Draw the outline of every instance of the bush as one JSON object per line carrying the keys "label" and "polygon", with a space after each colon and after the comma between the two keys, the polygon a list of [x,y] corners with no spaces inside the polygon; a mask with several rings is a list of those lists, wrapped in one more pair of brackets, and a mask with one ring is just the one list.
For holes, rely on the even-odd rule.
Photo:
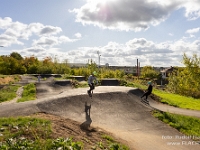
{"label": "bush", "polygon": [[8,85],[10,86],[5,86],[1,89],[0,94],[0,102],[8,101],[14,99],[16,96],[16,92],[19,87],[20,86],[14,86]]}
{"label": "bush", "polygon": [[33,100],[36,98],[36,88],[34,83],[31,83],[29,84],[25,86],[24,86],[23,90],[24,89],[22,94],[22,98],[18,99],[18,102],[22,102],[26,101]]}

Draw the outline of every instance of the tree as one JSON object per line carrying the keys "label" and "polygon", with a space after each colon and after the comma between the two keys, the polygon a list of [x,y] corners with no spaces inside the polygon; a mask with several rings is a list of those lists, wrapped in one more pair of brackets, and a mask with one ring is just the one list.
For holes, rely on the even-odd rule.
{"label": "tree", "polygon": [[18,71],[20,67],[20,65],[16,59],[12,57],[6,56],[1,56],[0,65],[1,63],[0,72],[2,74],[9,75],[14,74],[18,74]]}
{"label": "tree", "polygon": [[14,69],[16,74],[22,74],[26,73],[27,70],[23,64],[24,59],[20,54],[16,52],[12,52],[10,55],[10,57],[16,59],[18,64],[18,68],[12,68]]}
{"label": "tree", "polygon": [[193,97],[198,98],[200,97],[200,59],[195,53],[192,58],[190,58],[185,54],[183,55],[183,59],[182,63],[186,66],[183,68],[181,68],[171,74],[168,79],[169,81],[169,85],[168,83],[167,89],[174,93],[180,94],[182,95],[189,96]]}
{"label": "tree", "polygon": [[23,64],[25,67],[27,71],[27,73],[32,74],[33,73],[37,73],[38,71],[39,60],[35,57],[33,56],[29,57],[26,57],[23,62]]}
{"label": "tree", "polygon": [[148,66],[144,66],[141,71],[141,74],[142,78],[146,78],[151,79],[158,78],[159,74],[160,73],[152,68],[154,67]]}
{"label": "tree", "polygon": [[23,58],[20,54],[16,52],[12,52],[10,55],[10,57],[12,57],[18,60],[23,60]]}
{"label": "tree", "polygon": [[94,62],[93,62],[92,58],[89,62],[88,60],[87,67],[90,71],[91,74],[92,72],[97,70],[98,68],[97,64]]}

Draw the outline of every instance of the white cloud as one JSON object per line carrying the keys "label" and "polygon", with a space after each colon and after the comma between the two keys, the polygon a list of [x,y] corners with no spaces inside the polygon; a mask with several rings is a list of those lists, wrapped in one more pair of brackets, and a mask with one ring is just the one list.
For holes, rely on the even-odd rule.
{"label": "white cloud", "polygon": [[[79,50],[69,52],[71,58],[79,58],[80,59],[75,59],[74,63],[75,62],[83,63],[88,61],[87,60],[91,58],[96,62],[98,63],[98,58],[97,51],[99,51],[101,55],[101,64],[109,63],[111,65],[132,66],[136,65],[136,59],[138,58],[141,63],[141,66],[149,65],[154,66],[181,66],[184,64],[181,64],[182,56],[184,52],[189,55],[189,54],[194,53],[200,54],[199,50],[200,48],[200,40],[196,40],[192,42],[189,42],[182,39],[174,42],[170,41],[159,43],[155,43],[146,39],[142,38],[137,39],[136,37],[135,39],[127,41],[126,43],[122,44],[121,44],[114,42],[110,42],[106,45],[102,47],[95,47],[79,48]],[[74,59],[72,59],[68,61],[72,63]]]}
{"label": "white cloud", "polygon": [[53,46],[58,44],[58,42],[57,38],[52,36],[53,37],[41,37],[37,40],[34,40],[33,42],[33,46],[37,46],[36,45],[45,47],[48,46]]}
{"label": "white cloud", "polygon": [[28,25],[28,29],[27,30],[33,34],[35,34],[39,36],[47,36],[56,35],[60,33],[61,31],[62,33],[62,29],[60,27],[56,27],[48,25],[46,26],[40,23],[32,23]]}
{"label": "white cloud", "polygon": [[41,35],[54,35],[59,33],[63,30],[59,27],[47,26],[45,26],[41,29],[40,34]]}
{"label": "white cloud", "polygon": [[48,56],[57,56],[60,62],[67,60],[72,63],[87,63],[91,58],[94,62],[98,63],[98,58],[97,51],[101,52],[100,53],[100,59],[101,65],[108,63],[111,65],[130,66],[136,66],[136,59],[139,59],[140,65],[143,66],[149,65],[159,67],[180,66],[184,66],[181,62],[183,53],[185,53],[189,56],[194,53],[200,54],[199,50],[200,48],[200,40],[196,40],[192,42],[188,42],[187,40],[183,39],[175,41],[170,41],[158,43],[153,42],[148,40],[144,38],[136,38],[128,41],[122,44],[115,42],[110,42],[106,45],[101,47],[79,47],[78,49],[65,52],[60,51],[60,49],[56,49],[49,46],[44,47],[45,43],[47,46],[49,41],[49,45],[56,43],[58,39],[54,38],[48,40],[44,37],[43,44],[41,39],[40,43],[30,48],[25,49],[19,53],[27,54],[25,56],[35,55],[40,59],[44,58]]}
{"label": "white cloud", "polygon": [[[18,22],[13,22],[11,18],[8,17],[4,18],[5,19],[0,18],[0,29],[1,29],[6,32],[2,33],[4,34],[0,34],[0,45],[6,46],[10,46],[14,44],[23,45],[23,42],[20,40],[30,40],[30,38],[34,35],[39,36],[39,39],[37,39],[33,40],[33,42],[32,46],[36,46],[37,45],[45,47],[48,46],[52,47],[53,46],[61,44],[67,42],[73,42],[77,40],[78,39],[71,39],[63,35],[59,36],[58,34],[62,32],[62,30],[60,27],[56,27],[48,25],[46,26],[40,23],[36,23],[24,24],[17,21]],[[76,35],[80,37],[82,35],[79,33]]]}
{"label": "white cloud", "polygon": [[76,32],[75,37],[80,38],[82,37],[81,33],[77,33]]}
{"label": "white cloud", "polygon": [[[56,58],[54,57],[63,58],[61,57],[65,55],[61,53],[60,54],[59,49],[55,48],[46,48],[39,46],[33,46],[33,47],[22,49],[24,50],[14,50],[14,52],[18,52],[24,57],[28,57],[32,56],[36,57],[40,60],[42,60],[47,57]],[[60,55],[60,57],[57,56]]]}
{"label": "white cloud", "polygon": [[[10,36],[14,38],[15,36],[18,40],[21,39],[26,39],[26,41],[31,34],[29,33],[31,32],[27,32],[27,27],[29,27],[25,24],[18,22],[13,22],[11,18],[7,17],[3,19],[0,18],[0,28],[6,31],[5,32],[4,34]],[[11,42],[10,44],[12,44]]]}
{"label": "white cloud", "polygon": [[199,18],[200,14],[200,5],[199,0],[170,0],[165,1],[155,0],[128,0],[124,1],[120,0],[98,0],[92,1],[94,0],[88,0],[86,4],[81,7],[82,8],[70,10],[70,12],[74,12],[76,15],[76,22],[80,22],[84,25],[89,24],[103,28],[121,30],[126,30],[126,31],[130,30],[139,31],[148,29],[151,25],[155,26],[166,20],[167,17],[174,11],[181,8],[185,8],[185,15],[188,19],[193,20]]}
{"label": "white cloud", "polygon": [[12,36],[19,37],[20,35],[16,30],[9,28],[5,31],[5,35]]}
{"label": "white cloud", "polygon": [[182,5],[183,5],[183,8],[184,6],[186,13],[185,11],[185,15],[188,19],[189,20],[195,20],[199,18],[200,16],[200,1],[198,0],[185,0]]}
{"label": "white cloud", "polygon": [[76,39],[71,39],[68,37],[64,36],[60,36],[59,38],[58,36],[58,42],[59,44],[67,42],[74,42],[78,40]]}
{"label": "white cloud", "polygon": [[23,52],[25,52],[25,51],[29,53],[35,54],[40,53],[46,51],[44,48],[40,47],[29,47],[31,48],[23,49]]}
{"label": "white cloud", "polygon": [[11,44],[24,45],[24,43],[19,41],[15,36],[10,36],[5,34],[1,34],[0,37],[0,45],[5,46],[3,47],[7,47],[11,45]]}
{"label": "white cloud", "polygon": [[199,28],[195,28],[187,30],[186,33],[190,34],[194,34],[199,32],[200,30],[200,26]]}
{"label": "white cloud", "polygon": [[33,44],[31,45],[36,46],[40,46],[45,47],[49,46],[50,47],[61,44],[67,42],[72,42],[76,41],[75,39],[71,39],[65,36],[55,37],[56,36],[51,36],[45,37],[47,36],[43,36],[41,37],[37,40],[33,40]]}
{"label": "white cloud", "polygon": [[0,29],[7,29],[10,25],[12,23],[12,19],[8,17],[3,18],[5,19],[0,18]]}
{"label": "white cloud", "polygon": [[44,25],[40,23],[30,23],[28,26],[28,31],[30,31],[32,33],[39,35],[40,31],[44,28]]}

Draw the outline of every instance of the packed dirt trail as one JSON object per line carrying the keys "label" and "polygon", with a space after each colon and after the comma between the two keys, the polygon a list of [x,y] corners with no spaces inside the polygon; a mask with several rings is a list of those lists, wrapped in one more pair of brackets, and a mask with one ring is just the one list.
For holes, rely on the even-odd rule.
{"label": "packed dirt trail", "polygon": [[[158,149],[167,150],[200,150],[200,145],[197,143],[192,141],[192,139],[185,139],[183,134],[182,134],[175,129],[169,126],[164,123],[153,117],[151,113],[154,108],[141,103],[139,96],[142,93],[136,88],[125,87],[119,86],[98,86],[94,91],[93,97],[92,99],[86,94],[87,88],[70,89],[70,88],[63,89],[59,92],[57,91],[59,94],[47,96],[36,100],[20,103],[0,105],[0,116],[5,117],[12,116],[29,115],[40,112],[44,112],[48,114],[58,115],[62,117],[67,118],[80,122],[80,125],[84,124],[90,126],[99,127],[112,133],[117,137],[121,138],[126,141],[131,149],[140,150],[154,150]],[[90,113],[88,116],[85,112],[85,109],[89,107],[90,109]],[[150,106],[152,103],[155,107],[156,103],[151,99],[150,102]],[[184,114],[184,110],[180,109],[180,114]],[[47,84],[45,84],[44,88],[47,89]],[[41,84],[39,89],[42,89]],[[200,114],[197,110],[197,114]],[[189,143],[194,142],[191,144]]]}

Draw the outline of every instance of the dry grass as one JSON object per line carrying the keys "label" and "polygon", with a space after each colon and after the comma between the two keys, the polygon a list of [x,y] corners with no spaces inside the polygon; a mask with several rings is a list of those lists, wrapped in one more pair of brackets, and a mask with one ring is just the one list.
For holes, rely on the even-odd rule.
{"label": "dry grass", "polygon": [[10,84],[15,82],[18,77],[19,79],[19,77],[15,75],[13,76],[8,76],[0,75],[0,85]]}

